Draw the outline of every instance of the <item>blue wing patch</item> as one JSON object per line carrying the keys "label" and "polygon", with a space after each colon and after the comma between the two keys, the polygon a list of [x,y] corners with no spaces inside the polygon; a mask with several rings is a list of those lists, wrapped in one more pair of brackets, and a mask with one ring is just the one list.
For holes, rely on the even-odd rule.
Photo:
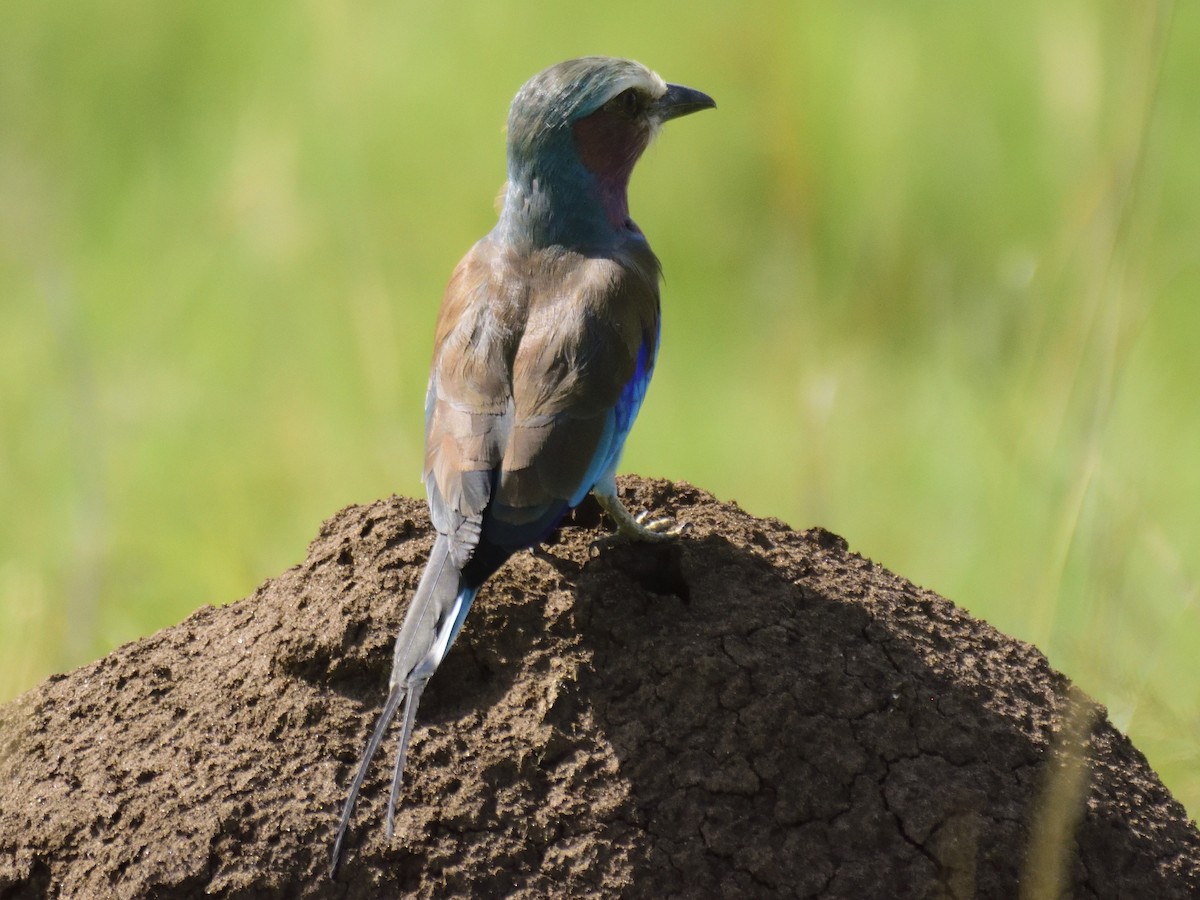
{"label": "blue wing patch", "polygon": [[660,325],[652,339],[647,337],[640,346],[633,375],[622,391],[616,404],[609,414],[595,455],[575,495],[569,499],[570,508],[577,506],[601,478],[615,471],[627,438],[645,397],[655,364]]}

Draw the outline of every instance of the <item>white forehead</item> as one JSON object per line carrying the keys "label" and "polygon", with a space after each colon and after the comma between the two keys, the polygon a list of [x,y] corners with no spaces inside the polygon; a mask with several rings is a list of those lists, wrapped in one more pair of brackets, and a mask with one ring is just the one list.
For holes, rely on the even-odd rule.
{"label": "white forehead", "polygon": [[637,68],[623,72],[614,79],[608,99],[617,95],[631,88],[657,99],[667,92],[667,84],[657,73],[639,64],[633,63]]}

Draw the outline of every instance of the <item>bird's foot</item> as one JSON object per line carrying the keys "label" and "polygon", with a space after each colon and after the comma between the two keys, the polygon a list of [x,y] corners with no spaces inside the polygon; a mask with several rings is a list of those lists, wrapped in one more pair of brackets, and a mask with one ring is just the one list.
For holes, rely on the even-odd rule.
{"label": "bird's foot", "polygon": [[677,522],[668,516],[653,518],[648,510],[642,510],[632,517],[630,523],[618,523],[618,534],[635,540],[652,541],[662,541],[671,539],[684,534],[691,530],[691,522]]}
{"label": "bird's foot", "polygon": [[630,513],[615,494],[610,495],[597,493],[596,498],[605,511],[615,522],[618,532],[595,540],[591,546],[592,555],[596,555],[603,549],[624,540],[633,540],[651,542],[660,542],[672,540],[690,531],[692,525],[686,522],[678,523],[669,517],[654,517],[644,509],[635,515]]}

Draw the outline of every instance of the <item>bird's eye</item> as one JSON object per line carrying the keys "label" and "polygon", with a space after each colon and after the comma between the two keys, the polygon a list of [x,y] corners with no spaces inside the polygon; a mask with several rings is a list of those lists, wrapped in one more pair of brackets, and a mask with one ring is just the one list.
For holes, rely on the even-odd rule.
{"label": "bird's eye", "polygon": [[608,109],[629,116],[637,115],[641,111],[642,99],[635,89],[630,88],[615,96],[605,104]]}

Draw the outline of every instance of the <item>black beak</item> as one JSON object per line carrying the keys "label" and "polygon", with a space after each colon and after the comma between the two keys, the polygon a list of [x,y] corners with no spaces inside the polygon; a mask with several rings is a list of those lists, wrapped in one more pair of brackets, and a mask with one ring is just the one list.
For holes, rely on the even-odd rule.
{"label": "black beak", "polygon": [[654,104],[653,110],[661,123],[668,120],[703,110],[717,107],[715,101],[708,95],[698,90],[675,84],[667,84],[667,91]]}

